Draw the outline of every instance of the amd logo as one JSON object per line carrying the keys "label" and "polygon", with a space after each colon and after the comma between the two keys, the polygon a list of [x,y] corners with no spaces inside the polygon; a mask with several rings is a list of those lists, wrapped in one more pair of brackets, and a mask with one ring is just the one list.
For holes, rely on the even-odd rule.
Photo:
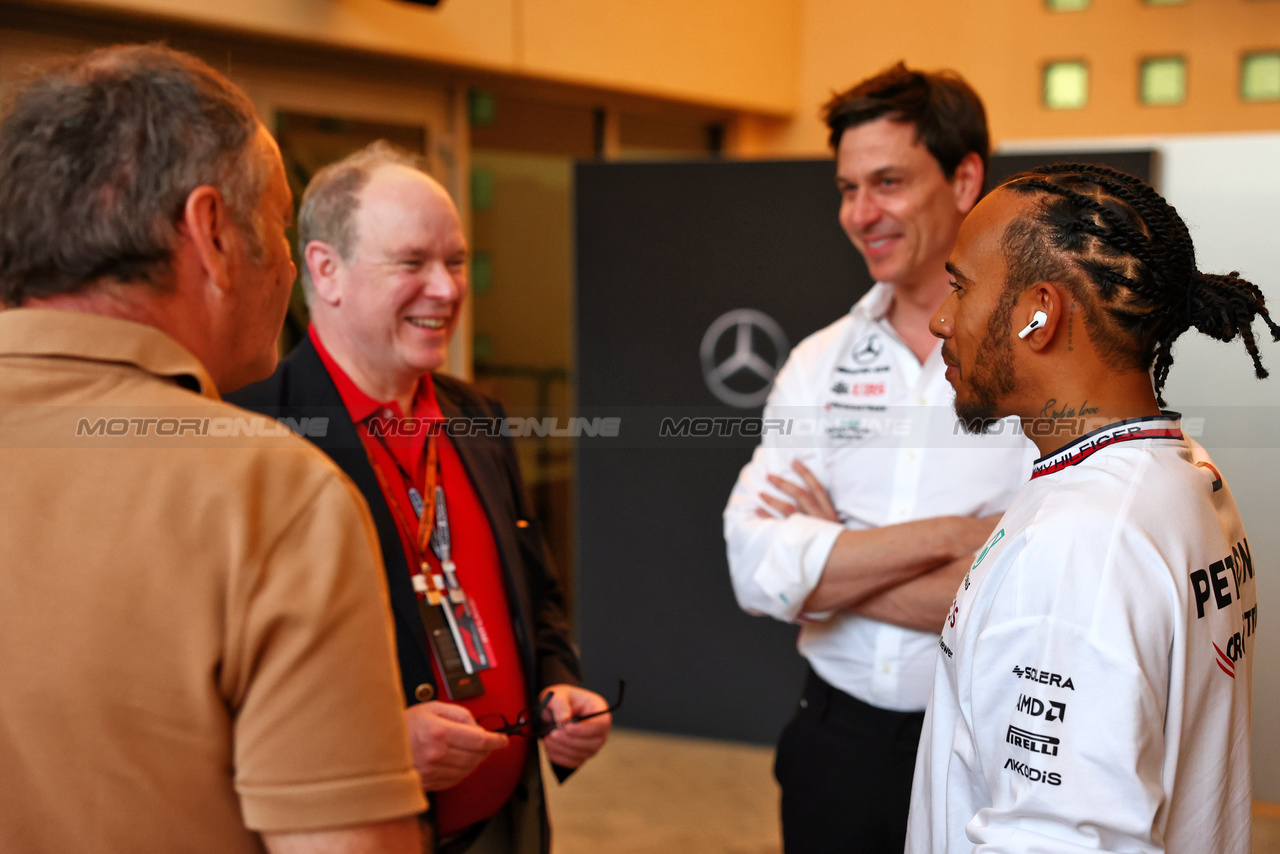
{"label": "amd logo", "polygon": [[1065,719],[1066,703],[1050,700],[1047,705],[1039,699],[1022,694],[1017,703],[1017,711],[1037,717],[1043,716],[1045,720],[1051,722]]}

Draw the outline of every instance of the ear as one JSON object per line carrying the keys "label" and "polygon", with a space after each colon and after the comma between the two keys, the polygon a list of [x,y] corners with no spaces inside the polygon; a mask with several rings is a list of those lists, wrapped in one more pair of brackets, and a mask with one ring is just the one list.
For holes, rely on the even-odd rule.
{"label": "ear", "polygon": [[1012,330],[1015,335],[1030,323],[1036,311],[1044,312],[1046,318],[1044,322],[1021,339],[1033,352],[1041,352],[1053,341],[1058,326],[1069,307],[1070,294],[1054,283],[1048,282],[1041,282],[1030,287],[1024,292],[1015,305],[1012,317]]}
{"label": "ear", "polygon": [[342,278],[340,274],[345,265],[338,251],[331,245],[319,240],[312,240],[304,247],[303,254],[310,276],[314,293],[317,298],[328,305],[335,306],[340,304],[342,296]]}
{"label": "ear", "polygon": [[203,276],[203,282],[218,291],[225,292],[231,288],[229,230],[232,225],[227,205],[218,189],[204,184],[191,191],[186,200],[178,228],[187,239],[187,249]]}
{"label": "ear", "polygon": [[961,161],[951,179],[951,183],[957,209],[962,215],[968,213],[976,204],[981,193],[985,174],[981,157],[975,152],[968,152]]}

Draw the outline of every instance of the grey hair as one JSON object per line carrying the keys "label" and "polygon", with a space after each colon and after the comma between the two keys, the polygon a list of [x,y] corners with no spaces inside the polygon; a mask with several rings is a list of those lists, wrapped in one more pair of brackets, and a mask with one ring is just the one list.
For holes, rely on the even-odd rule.
{"label": "grey hair", "polygon": [[55,63],[13,93],[0,123],[0,299],[12,307],[32,298],[73,292],[102,279],[163,289],[171,284],[173,251],[187,198],[196,187],[210,184],[222,193],[234,222],[247,234],[254,260],[261,261],[262,247],[257,208],[269,176],[267,159],[252,149],[260,125],[253,104],[239,88],[197,58],[160,45],[111,46]]}
{"label": "grey hair", "polygon": [[320,169],[310,181],[304,192],[298,215],[298,250],[304,294],[309,303],[314,292],[310,271],[305,261],[306,246],[314,240],[331,245],[346,262],[352,258],[357,240],[355,215],[359,208],[359,195],[377,169],[389,165],[398,165],[425,172],[421,158],[384,140],[377,140],[360,150]]}

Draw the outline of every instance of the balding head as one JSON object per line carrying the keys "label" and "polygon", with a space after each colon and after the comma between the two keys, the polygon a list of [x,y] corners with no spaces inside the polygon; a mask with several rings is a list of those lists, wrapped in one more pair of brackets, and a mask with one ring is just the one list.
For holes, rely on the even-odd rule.
{"label": "balding head", "polygon": [[[298,252],[305,257],[305,248],[311,241],[320,241],[332,247],[345,259],[351,259],[356,243],[356,218],[361,193],[376,170],[386,166],[399,166],[422,173],[431,183],[437,183],[422,171],[420,158],[383,140],[378,140],[341,160],[323,167],[312,179],[304,192],[298,216]],[[304,264],[302,272],[302,283],[309,303],[314,293],[311,274]],[[441,186],[440,192],[447,194]]]}
{"label": "balding head", "polygon": [[364,392],[380,400],[408,400],[421,376],[442,367],[467,289],[467,246],[456,207],[442,185],[415,167],[412,159],[381,142],[321,171],[306,192],[300,217],[300,246],[306,264],[312,320],[330,354]]}

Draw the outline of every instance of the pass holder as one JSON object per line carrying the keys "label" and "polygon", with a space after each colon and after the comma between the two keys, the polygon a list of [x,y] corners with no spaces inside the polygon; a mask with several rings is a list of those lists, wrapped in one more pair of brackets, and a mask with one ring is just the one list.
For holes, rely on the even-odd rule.
{"label": "pass holder", "polygon": [[430,543],[431,548],[440,560],[444,586],[447,590],[450,601],[455,604],[466,604],[466,596],[456,576],[456,565],[451,559],[451,540],[447,509],[443,488],[437,485],[435,496],[435,522]]}
{"label": "pass holder", "polygon": [[422,495],[416,487],[410,486],[408,489],[408,495],[415,514],[420,519],[425,511],[425,503]]}
{"label": "pass holder", "polygon": [[418,598],[419,612],[424,625],[433,658],[446,683],[445,690],[447,698],[454,701],[472,698],[484,694],[484,688],[480,678],[468,656],[455,620],[451,619],[451,610],[440,590],[434,589],[429,581],[431,568],[424,563],[424,573],[413,577],[415,591],[425,594],[425,598]]}
{"label": "pass holder", "polygon": [[468,662],[478,671],[492,668],[492,662],[486,649],[484,636],[479,627],[472,605],[458,579],[456,565],[451,558],[451,531],[443,486],[436,485],[434,499],[435,518],[429,545],[439,560],[441,571],[433,579],[435,586],[443,591],[448,600],[445,610],[450,612],[451,624],[458,628],[458,642]]}
{"label": "pass holder", "polygon": [[[389,508],[402,530],[417,533],[410,542],[421,573],[412,577],[420,615],[432,657],[445,682],[444,688],[447,699],[456,701],[475,697],[484,693],[484,687],[468,649],[462,630],[454,613],[443,578],[432,570],[426,556],[436,510],[429,505],[385,444],[384,448],[404,477],[409,498],[417,517],[417,525],[411,527],[394,500],[390,500],[391,490],[381,469],[366,445],[365,449],[375,475],[388,499]],[[426,485],[426,495],[434,498],[441,493],[436,482],[438,476],[437,451],[433,437],[429,437],[427,451],[423,456],[420,474]]]}

